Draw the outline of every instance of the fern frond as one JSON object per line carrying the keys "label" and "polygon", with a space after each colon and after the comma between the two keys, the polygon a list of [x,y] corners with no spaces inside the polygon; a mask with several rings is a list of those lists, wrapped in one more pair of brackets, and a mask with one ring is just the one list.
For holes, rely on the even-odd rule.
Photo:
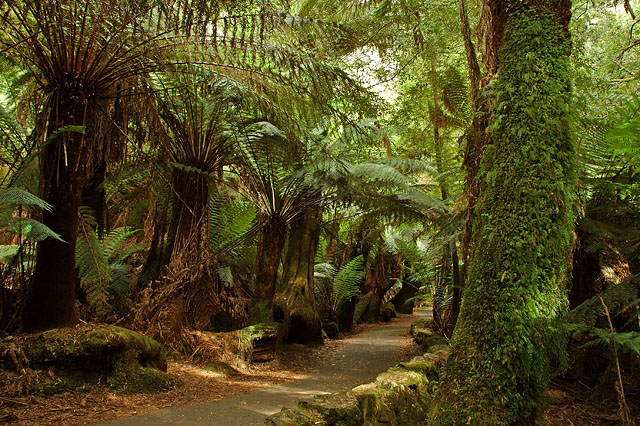
{"label": "fern frond", "polygon": [[614,344],[623,350],[640,356],[640,332],[633,331],[627,332],[611,332],[611,331],[599,328],[594,328],[589,331],[589,336],[592,339],[581,347],[586,347],[596,345],[604,345],[609,346]]}
{"label": "fern frond", "polygon": [[361,178],[381,184],[381,183],[403,187],[412,184],[408,177],[394,168],[385,164],[369,163],[359,163],[351,166],[351,172],[352,176]]}
{"label": "fern frond", "polygon": [[365,276],[363,255],[359,255],[344,266],[337,273],[333,282],[332,298],[333,300],[333,308],[337,310],[344,301],[348,301],[359,292],[359,285]]}
{"label": "fern frond", "polygon": [[78,270],[81,286],[85,292],[89,303],[99,311],[105,310],[108,305],[108,287],[111,280],[111,270],[108,259],[104,252],[96,233],[87,219],[88,215],[80,215],[80,232],[76,244],[76,265]]}
{"label": "fern frond", "polygon": [[11,230],[16,234],[21,233],[28,239],[32,241],[41,241],[47,238],[53,238],[59,241],[64,242],[61,236],[39,221],[33,219],[20,217],[14,217],[9,222],[9,229]]}
{"label": "fern frond", "polygon": [[32,208],[41,208],[47,211],[52,211],[52,206],[45,201],[34,195],[24,190],[17,187],[9,187],[0,189],[0,204],[6,204],[18,206],[19,205]]}

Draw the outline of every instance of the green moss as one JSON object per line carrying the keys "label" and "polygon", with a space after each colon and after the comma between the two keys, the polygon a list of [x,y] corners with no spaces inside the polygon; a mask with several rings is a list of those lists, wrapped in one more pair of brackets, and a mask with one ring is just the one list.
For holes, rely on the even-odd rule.
{"label": "green moss", "polygon": [[372,297],[371,293],[367,293],[359,299],[355,306],[354,313],[354,322],[359,322],[364,314],[368,309],[371,302]]}
{"label": "green moss", "polygon": [[308,409],[322,416],[322,420],[330,425],[353,426],[359,426],[363,424],[363,415],[360,409],[357,398],[350,392],[342,392],[333,394],[316,396],[312,402],[301,402],[300,406]]}
{"label": "green moss", "polygon": [[555,21],[557,17],[546,9],[550,2],[531,2],[508,1],[498,76],[495,80],[495,107],[490,128],[491,142],[484,153],[479,175],[481,195],[476,205],[469,276],[462,308],[452,343],[452,350],[431,417],[432,425],[473,424],[530,424],[534,422],[549,376],[551,360],[563,358],[564,338],[554,325],[557,317],[566,309],[564,284],[568,273],[572,240],[575,175],[574,169],[575,151],[569,125],[571,92],[568,31]]}
{"label": "green moss", "polygon": [[275,426],[326,426],[330,424],[323,420],[321,414],[310,409],[302,405],[297,406],[289,409],[284,409],[280,412],[267,418],[264,425]]}
{"label": "green moss", "polygon": [[[113,390],[128,392],[141,392],[163,390],[171,386],[172,382],[165,373],[167,366],[167,362],[161,345],[152,339],[133,331],[113,326],[84,326],[77,328],[57,329],[21,337],[19,344],[29,362],[29,366],[36,371],[36,375],[43,378],[27,384],[25,390],[50,394],[73,390],[84,390],[96,385],[105,383]],[[6,358],[2,364],[6,367],[11,364]],[[0,353],[5,352],[0,344]]]}

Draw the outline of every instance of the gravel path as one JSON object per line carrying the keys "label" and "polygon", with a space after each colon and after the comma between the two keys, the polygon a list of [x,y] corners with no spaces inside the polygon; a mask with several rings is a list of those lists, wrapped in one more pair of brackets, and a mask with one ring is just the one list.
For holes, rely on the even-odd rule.
{"label": "gravel path", "polygon": [[296,405],[299,400],[311,399],[314,395],[350,389],[358,385],[372,381],[378,374],[399,362],[402,351],[407,345],[407,338],[410,325],[421,315],[426,315],[424,311],[412,316],[404,316],[389,323],[373,328],[347,340],[345,344],[327,364],[319,368],[303,379],[287,384],[229,397],[217,401],[163,409],[147,414],[104,423],[103,426],[194,425],[234,426],[262,423],[267,416],[277,412],[282,408]]}

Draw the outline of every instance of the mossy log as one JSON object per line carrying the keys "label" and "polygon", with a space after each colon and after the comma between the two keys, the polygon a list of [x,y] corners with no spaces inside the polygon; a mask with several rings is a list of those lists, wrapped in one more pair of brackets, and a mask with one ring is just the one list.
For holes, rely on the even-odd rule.
{"label": "mossy log", "polygon": [[231,349],[237,354],[239,359],[247,365],[253,362],[261,362],[270,360],[274,358],[277,340],[277,334],[278,324],[273,322],[257,324],[232,332],[237,336],[237,340],[234,339],[235,346]]}
{"label": "mossy log", "polygon": [[[130,330],[114,326],[99,326],[83,325],[72,328],[64,328],[7,338],[0,342],[0,368],[4,374],[18,374],[16,381],[29,372],[37,378],[31,386],[24,386],[22,390],[49,393],[56,393],[98,384],[106,384],[111,390],[129,392],[142,392],[167,389],[173,383],[165,373],[167,369],[167,361],[161,344],[150,338]],[[38,371],[46,373],[38,375]]]}

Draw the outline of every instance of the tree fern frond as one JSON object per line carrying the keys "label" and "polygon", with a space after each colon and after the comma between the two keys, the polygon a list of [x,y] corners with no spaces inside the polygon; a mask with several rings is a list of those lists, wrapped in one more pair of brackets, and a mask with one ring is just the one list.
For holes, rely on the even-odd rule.
{"label": "tree fern frond", "polygon": [[425,173],[435,177],[438,174],[436,169],[432,163],[428,161],[419,160],[407,158],[393,158],[384,158],[377,161],[383,164],[390,166],[404,174],[409,175],[420,174]]}
{"label": "tree fern frond", "polygon": [[223,251],[228,253],[229,249],[246,237],[250,234],[254,226],[257,214],[256,209],[250,204],[245,202],[228,200],[217,195],[211,197],[209,209],[209,232],[210,246],[212,253],[218,253]]}
{"label": "tree fern frond", "polygon": [[[102,249],[105,255],[109,259],[114,258],[123,259],[121,254],[117,253],[117,250],[120,246],[134,235],[141,231],[128,227],[119,227],[109,232],[103,239],[101,243]],[[134,253],[131,250],[129,254]],[[141,248],[138,246],[137,251]]]}
{"label": "tree fern frond", "polygon": [[12,186],[0,189],[0,204],[20,205],[26,207],[32,207],[41,208],[48,211],[52,211],[52,206],[38,197],[20,188]]}
{"label": "tree fern frond", "polygon": [[361,178],[378,183],[384,183],[403,187],[409,185],[411,182],[408,177],[397,170],[395,168],[385,164],[369,163],[362,163],[358,164],[351,165],[351,174],[355,177]]}
{"label": "tree fern frond", "polygon": [[359,255],[341,268],[336,275],[333,282],[333,289],[332,293],[333,297],[333,306],[336,311],[344,301],[348,301],[359,292],[360,286],[359,288],[360,282],[365,278],[364,261],[363,256]]}
{"label": "tree fern frond", "polygon": [[11,263],[16,255],[17,255],[21,246],[14,244],[10,244],[8,245],[0,245],[0,263],[7,264]]}
{"label": "tree fern frond", "polygon": [[80,232],[76,244],[76,263],[81,285],[87,296],[89,303],[99,311],[105,310],[108,305],[108,285],[111,280],[111,269],[109,265],[108,259],[105,255],[96,233],[90,223],[86,220],[89,216],[86,214],[80,216]]}
{"label": "tree fern frond", "polygon": [[15,217],[9,221],[10,229],[17,234],[20,232],[28,239],[32,241],[41,241],[47,238],[52,238],[64,242],[61,236],[42,223],[34,219],[19,217]]}

